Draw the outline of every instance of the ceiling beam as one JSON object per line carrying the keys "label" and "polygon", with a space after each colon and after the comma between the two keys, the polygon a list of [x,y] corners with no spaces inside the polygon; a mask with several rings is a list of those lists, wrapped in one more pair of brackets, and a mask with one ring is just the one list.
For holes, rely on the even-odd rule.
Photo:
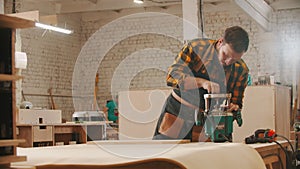
{"label": "ceiling beam", "polygon": [[272,13],[272,8],[263,0],[234,0],[236,4],[240,7],[251,17],[266,31],[271,31],[271,28],[270,17]]}
{"label": "ceiling beam", "polygon": [[299,10],[300,6],[300,1],[298,0],[283,0],[285,1],[281,0],[283,1],[276,1],[270,4],[271,7],[276,10],[292,9],[296,9],[298,8]]}
{"label": "ceiling beam", "polygon": [[90,2],[94,4],[98,4],[97,3],[98,0],[87,0]]}
{"label": "ceiling beam", "polygon": [[122,3],[120,3],[120,0],[98,0],[97,3],[91,3],[87,1],[79,1],[75,3],[65,3],[63,0],[61,3],[61,9],[59,13],[67,13],[86,12],[98,11],[107,10],[119,10],[131,8],[135,8],[157,6],[165,6],[172,5],[181,4],[181,1],[176,2],[164,3],[156,3],[149,1],[147,1],[143,4],[136,4],[131,0],[122,0]]}

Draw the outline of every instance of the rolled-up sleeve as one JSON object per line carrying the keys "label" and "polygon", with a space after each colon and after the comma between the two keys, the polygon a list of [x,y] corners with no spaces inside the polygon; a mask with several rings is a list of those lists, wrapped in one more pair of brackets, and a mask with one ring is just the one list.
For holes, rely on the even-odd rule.
{"label": "rolled-up sleeve", "polygon": [[241,109],[243,106],[243,101],[245,88],[247,87],[248,74],[249,70],[245,63],[244,62],[240,62],[235,64],[236,68],[236,71],[234,72],[234,76],[236,80],[233,82],[235,82],[234,87],[232,91],[232,97],[231,102],[235,104],[238,104]]}
{"label": "rolled-up sleeve", "polygon": [[188,44],[187,43],[181,50],[175,59],[174,63],[168,68],[168,72],[166,80],[167,81],[167,85],[172,87],[177,88],[181,87],[182,84],[184,79],[187,75],[192,73],[192,70],[190,70],[189,65],[190,64],[192,60],[191,55],[192,57],[192,49],[190,45]]}

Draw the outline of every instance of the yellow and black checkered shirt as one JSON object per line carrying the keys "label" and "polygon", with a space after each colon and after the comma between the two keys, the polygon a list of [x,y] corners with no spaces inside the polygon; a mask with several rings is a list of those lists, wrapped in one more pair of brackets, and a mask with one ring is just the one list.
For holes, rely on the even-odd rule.
{"label": "yellow and black checkered shirt", "polygon": [[183,88],[183,79],[188,76],[191,76],[203,78],[219,84],[221,89],[221,92],[230,93],[232,94],[231,102],[238,105],[242,108],[243,99],[244,95],[244,91],[247,85],[247,82],[249,70],[246,64],[242,59],[226,67],[221,65],[218,59],[218,52],[215,47],[217,42],[216,40],[202,39],[196,39],[191,41],[184,46],[176,57],[174,63],[170,66],[168,70],[167,81],[167,85],[176,88]]}

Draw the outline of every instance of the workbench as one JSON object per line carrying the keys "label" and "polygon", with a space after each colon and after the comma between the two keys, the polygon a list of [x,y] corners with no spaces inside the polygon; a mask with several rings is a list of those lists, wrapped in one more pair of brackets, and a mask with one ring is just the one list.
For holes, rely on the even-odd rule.
{"label": "workbench", "polygon": [[[281,164],[282,162],[283,168],[284,169],[286,169],[286,156],[284,152],[281,148],[280,146],[275,143],[259,143],[257,144],[249,144],[249,146],[253,147],[260,155],[263,158],[264,162],[269,169],[282,169]],[[278,141],[278,143],[280,143],[283,148],[287,149],[291,148],[289,146],[289,143],[286,141]]]}
{"label": "workbench", "polygon": [[26,142],[19,145],[21,147],[34,147],[47,146],[62,145],[87,143],[87,141],[96,140],[106,140],[106,130],[107,124],[112,122],[98,121],[100,122],[91,122],[79,123],[71,122],[67,123],[51,124],[17,124],[17,139],[26,139]]}

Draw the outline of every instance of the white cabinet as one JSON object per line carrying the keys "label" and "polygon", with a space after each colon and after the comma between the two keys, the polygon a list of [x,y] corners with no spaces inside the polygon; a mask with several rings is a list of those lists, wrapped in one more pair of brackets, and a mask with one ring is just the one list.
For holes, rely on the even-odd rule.
{"label": "white cabinet", "polygon": [[290,122],[291,100],[291,89],[285,86],[272,85],[268,86],[248,86],[245,91],[244,106],[242,112],[243,124],[241,128],[237,126],[236,122],[234,122],[233,137],[233,142],[243,142],[245,138],[253,134],[258,129],[275,129],[276,133],[284,136],[290,139]]}
{"label": "white cabinet", "polygon": [[35,109],[20,109],[19,112],[17,120],[17,124],[57,124],[62,122],[62,112],[61,110],[57,110]]}

